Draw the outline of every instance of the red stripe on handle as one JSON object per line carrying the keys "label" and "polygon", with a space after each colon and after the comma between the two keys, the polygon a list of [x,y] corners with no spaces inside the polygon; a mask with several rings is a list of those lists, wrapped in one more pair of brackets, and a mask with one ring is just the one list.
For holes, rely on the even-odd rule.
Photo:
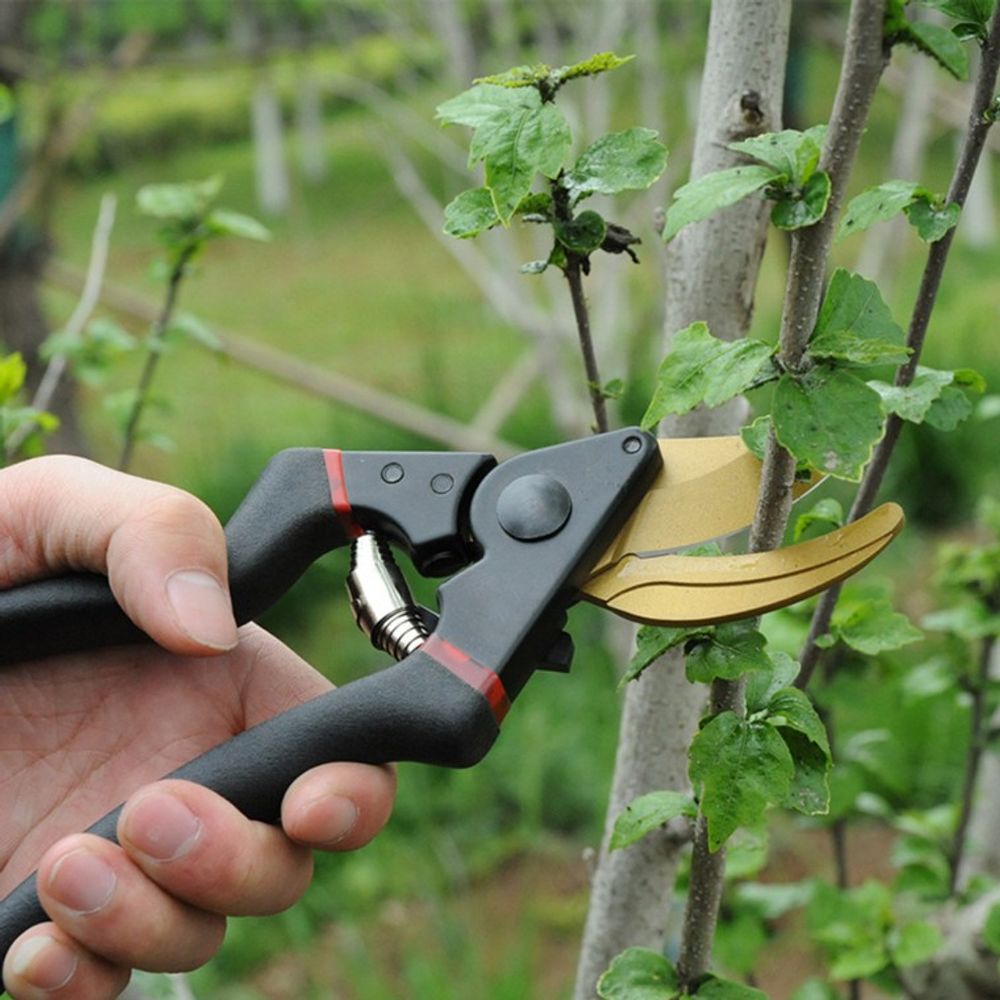
{"label": "red stripe on handle", "polygon": [[453,644],[432,634],[420,648],[421,652],[425,653],[484,696],[488,702],[498,724],[502,723],[510,707],[510,701],[500,677],[491,669],[478,662]]}
{"label": "red stripe on handle", "polygon": [[330,489],[332,505],[335,512],[343,527],[348,538],[353,539],[363,534],[363,530],[355,520],[347,492],[343,469],[342,451],[338,449],[324,449],[323,453]]}

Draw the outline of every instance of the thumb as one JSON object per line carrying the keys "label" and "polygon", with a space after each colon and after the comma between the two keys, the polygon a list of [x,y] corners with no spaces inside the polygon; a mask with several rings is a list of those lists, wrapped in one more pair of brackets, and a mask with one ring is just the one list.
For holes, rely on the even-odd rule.
{"label": "thumb", "polygon": [[175,652],[198,656],[232,649],[238,639],[228,589],[225,538],[219,522],[205,504],[181,490],[114,471],[82,459],[54,455],[22,463],[0,472],[0,587],[73,569],[106,573],[116,599],[131,619],[160,645]]}

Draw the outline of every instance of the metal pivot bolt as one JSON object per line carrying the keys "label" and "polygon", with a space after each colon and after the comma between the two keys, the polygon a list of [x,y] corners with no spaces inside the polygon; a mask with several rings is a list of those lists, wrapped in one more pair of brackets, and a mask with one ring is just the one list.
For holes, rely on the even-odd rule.
{"label": "metal pivot bolt", "polygon": [[388,546],[374,533],[364,533],[353,542],[347,586],[352,613],[358,626],[377,648],[400,660],[417,650],[428,638],[428,629]]}

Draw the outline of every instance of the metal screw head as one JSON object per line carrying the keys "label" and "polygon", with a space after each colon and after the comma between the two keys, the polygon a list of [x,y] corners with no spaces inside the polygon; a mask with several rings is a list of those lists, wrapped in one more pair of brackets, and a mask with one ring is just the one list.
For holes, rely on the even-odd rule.
{"label": "metal screw head", "polygon": [[384,482],[388,484],[395,484],[401,481],[404,477],[404,468],[398,463],[392,462],[383,467],[381,471],[381,477]]}
{"label": "metal screw head", "polygon": [[641,439],[635,436],[629,436],[623,441],[622,446],[624,451],[629,454],[636,454],[642,449],[642,443]]}
{"label": "metal screw head", "polygon": [[439,495],[445,495],[451,491],[454,486],[454,477],[446,473],[442,473],[434,476],[431,480],[430,485],[433,492]]}

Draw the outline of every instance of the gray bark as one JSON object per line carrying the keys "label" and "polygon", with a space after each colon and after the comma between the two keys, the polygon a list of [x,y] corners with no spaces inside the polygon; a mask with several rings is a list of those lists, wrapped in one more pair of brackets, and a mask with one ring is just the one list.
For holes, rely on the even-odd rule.
{"label": "gray bark", "polygon": [[[668,917],[681,840],[664,830],[625,850],[608,854],[606,843],[616,817],[634,796],[658,789],[687,787],[687,750],[704,703],[705,689],[686,683],[679,656],[666,658],[627,689],[618,754],[604,840],[593,879],[591,902],[577,976],[575,1000],[590,1000],[595,994],[595,981],[619,951],[635,944],[662,950],[668,929]],[[725,144],[743,137],[779,128],[791,0],[715,0],[712,9],[691,176],[735,165],[739,161]],[[745,335],[751,320],[755,282],[765,240],[767,209],[761,199],[750,199],[680,233],[667,252],[666,332],[668,343],[672,334],[695,320],[706,320],[716,336],[732,339]],[[735,433],[745,413],[741,404],[675,422],[669,431],[691,435]]]}

